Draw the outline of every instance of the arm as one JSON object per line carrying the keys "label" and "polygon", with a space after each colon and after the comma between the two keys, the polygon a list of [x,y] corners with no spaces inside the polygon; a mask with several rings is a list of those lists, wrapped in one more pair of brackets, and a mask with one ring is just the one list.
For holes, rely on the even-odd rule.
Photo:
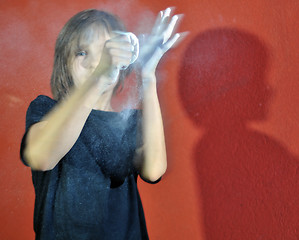
{"label": "arm", "polygon": [[169,8],[164,11],[160,12],[152,32],[140,50],[140,62],[141,68],[142,94],[143,98],[142,105],[143,109],[142,130],[143,141],[142,154],[143,158],[141,162],[140,171],[141,176],[145,179],[153,182],[157,180],[165,173],[167,166],[167,160],[163,124],[156,86],[156,78],[155,74],[156,68],[160,60],[166,51],[172,47],[177,41],[183,39],[183,34],[175,34],[171,37],[179,19],[183,15],[176,15],[170,19],[171,8]]}
{"label": "arm", "polygon": [[142,105],[143,110],[142,121],[142,129],[143,145],[142,149],[143,153],[143,157],[141,169],[140,173],[142,177],[148,180],[153,182],[159,179],[165,172],[167,167],[167,163],[165,143],[163,124],[161,113],[160,106],[157,94],[156,83],[156,78],[154,74],[150,76],[144,76],[142,80],[147,82],[143,84],[142,89],[143,100]]}
{"label": "arm", "polygon": [[42,121],[30,127],[26,139],[26,143],[24,151],[24,156],[28,164],[32,169],[45,171],[53,168],[73,146],[78,138],[87,119],[92,109],[99,101],[106,90],[112,92],[112,87],[117,80],[119,71],[113,66],[125,66],[129,65],[132,56],[131,47],[128,41],[118,38],[114,41],[110,39],[103,50],[100,62],[91,75],[80,65],[80,61],[74,63],[78,68],[78,74],[86,79],[80,86],[73,89],[71,93],[44,117]]}
{"label": "arm", "polygon": [[[26,146],[24,150],[24,156],[29,166],[35,170],[49,170],[55,167],[62,157],[69,151],[76,141],[79,136],[87,118],[91,111],[90,107],[85,106],[84,102],[87,101],[87,96],[93,94],[91,89],[93,84],[89,81],[82,85],[81,88],[76,89],[64,100],[46,115],[42,120],[42,121],[31,126],[28,132],[26,140]],[[98,97],[94,97],[93,100],[96,101]]]}

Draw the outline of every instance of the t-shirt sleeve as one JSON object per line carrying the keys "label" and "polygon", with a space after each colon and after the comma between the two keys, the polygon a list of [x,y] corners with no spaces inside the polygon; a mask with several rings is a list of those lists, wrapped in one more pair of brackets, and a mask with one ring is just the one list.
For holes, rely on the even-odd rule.
{"label": "t-shirt sleeve", "polygon": [[140,178],[145,182],[151,184],[156,184],[160,182],[162,178],[162,176],[158,179],[155,181],[151,181],[144,178],[139,174]]}
{"label": "t-shirt sleeve", "polygon": [[31,102],[27,110],[26,117],[26,124],[25,133],[23,137],[21,142],[20,155],[22,161],[27,167],[28,165],[25,158],[23,153],[26,145],[26,138],[28,131],[32,125],[41,121],[44,116],[51,110],[56,103],[56,101],[46,96],[42,95],[40,95],[35,99]]}

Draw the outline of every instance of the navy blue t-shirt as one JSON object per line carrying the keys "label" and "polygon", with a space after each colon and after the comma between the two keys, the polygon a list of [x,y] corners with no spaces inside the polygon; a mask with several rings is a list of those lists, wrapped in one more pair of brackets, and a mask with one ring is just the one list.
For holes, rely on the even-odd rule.
{"label": "navy blue t-shirt", "polygon": [[[130,240],[148,239],[143,210],[137,187],[137,179],[138,173],[132,162],[137,143],[137,128],[140,111],[136,110],[125,110],[121,112],[109,112],[97,110],[92,110],[77,141],[72,148],[65,156],[51,171],[32,171],[32,176],[35,192],[34,229],[36,233],[36,239],[65,239],[92,240],[96,239],[113,240]],[[21,158],[25,165],[26,161],[23,156],[23,150],[26,143],[26,134],[31,126],[39,121],[54,107],[57,102],[46,96],[41,95],[31,102],[26,114],[26,132],[21,143]]]}

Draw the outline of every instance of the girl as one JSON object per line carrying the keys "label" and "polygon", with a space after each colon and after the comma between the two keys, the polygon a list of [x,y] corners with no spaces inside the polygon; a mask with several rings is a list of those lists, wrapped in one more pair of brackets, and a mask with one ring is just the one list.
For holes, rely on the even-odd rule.
{"label": "girl", "polygon": [[[80,12],[69,20],[60,33],[56,43],[54,65],[51,81],[53,99],[46,96],[38,96],[29,106],[26,117],[26,132],[22,140],[21,151],[22,161],[32,169],[32,177],[36,195],[34,217],[34,228],[37,239],[148,239],[143,211],[137,188],[137,175],[149,182],[157,182],[166,170],[166,155],[162,119],[156,89],[155,68],[163,55],[182,35],[173,33],[180,16],[170,17],[171,8],[160,12],[152,32],[145,40],[140,52],[137,38],[132,34],[124,34],[125,28],[117,17],[106,12],[92,9]],[[111,98],[131,70],[132,63],[137,57],[140,70],[143,100],[142,111],[133,109],[116,112],[111,108]]]}

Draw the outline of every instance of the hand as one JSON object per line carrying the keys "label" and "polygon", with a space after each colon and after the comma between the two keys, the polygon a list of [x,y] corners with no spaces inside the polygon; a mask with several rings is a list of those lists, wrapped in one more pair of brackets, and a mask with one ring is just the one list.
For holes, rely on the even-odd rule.
{"label": "hand", "polygon": [[109,75],[114,79],[118,75],[120,70],[125,70],[131,64],[136,60],[139,54],[139,42],[137,37],[133,33],[127,32],[117,31],[113,31],[112,34],[114,35],[111,39],[106,42],[103,52],[103,55],[107,55],[102,57],[107,60],[110,64],[109,71]]}
{"label": "hand", "polygon": [[88,79],[92,81],[99,81],[98,87],[102,90],[106,91],[107,90],[114,87],[118,79],[119,71],[127,68],[130,63],[137,58],[136,53],[136,47],[138,51],[138,39],[133,33],[113,32],[109,35],[107,34],[101,39],[96,39],[82,50],[76,54],[73,62],[72,73],[76,86],[80,85]]}
{"label": "hand", "polygon": [[[137,59],[139,55],[139,41],[135,34],[134,34],[131,32],[114,31],[113,32],[120,35],[125,36],[130,40],[130,44],[131,43],[133,48],[132,53],[133,53],[131,59],[130,64],[133,64]],[[127,68],[129,66],[122,66],[122,70]]]}
{"label": "hand", "polygon": [[142,70],[141,71],[143,78],[150,76],[155,73],[156,68],[160,60],[165,53],[176,44],[182,40],[188,33],[174,33],[177,27],[179,22],[183,16],[182,14],[170,17],[172,8],[167,8],[166,10],[160,11],[157,18],[153,28],[151,34],[147,36],[144,35],[140,40],[140,50],[139,57],[137,61]]}

